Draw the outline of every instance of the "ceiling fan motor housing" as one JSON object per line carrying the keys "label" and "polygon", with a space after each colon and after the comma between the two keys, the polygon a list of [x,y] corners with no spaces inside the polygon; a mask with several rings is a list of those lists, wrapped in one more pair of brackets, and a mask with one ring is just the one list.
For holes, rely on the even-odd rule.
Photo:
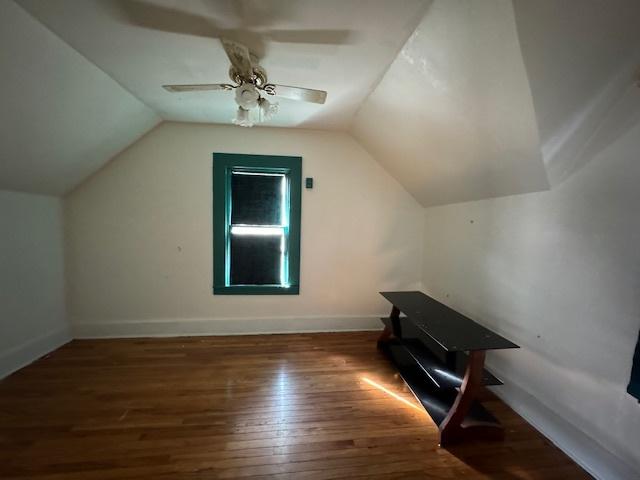
{"label": "ceiling fan motor housing", "polygon": [[257,86],[257,87],[261,87],[267,84],[267,77],[266,72],[263,68],[256,64],[253,68],[253,73],[251,78],[246,78],[233,66],[230,67],[229,72],[229,76],[232,81],[239,85],[246,83],[251,83]]}

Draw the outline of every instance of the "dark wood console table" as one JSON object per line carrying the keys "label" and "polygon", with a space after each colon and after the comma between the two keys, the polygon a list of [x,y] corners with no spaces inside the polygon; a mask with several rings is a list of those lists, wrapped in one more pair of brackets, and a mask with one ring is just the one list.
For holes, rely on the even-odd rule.
{"label": "dark wood console table", "polygon": [[389,318],[383,318],[384,329],[378,341],[378,347],[387,354],[396,366],[405,382],[439,428],[440,445],[444,446],[470,438],[503,439],[503,429],[497,420],[475,399],[481,386],[502,385],[501,381],[484,368],[485,350],[519,348],[517,345],[419,291],[401,292],[380,292],[393,306]]}

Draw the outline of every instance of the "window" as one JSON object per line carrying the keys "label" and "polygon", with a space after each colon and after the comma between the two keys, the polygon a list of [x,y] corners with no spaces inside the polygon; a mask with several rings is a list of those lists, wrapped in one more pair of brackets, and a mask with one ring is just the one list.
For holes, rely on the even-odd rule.
{"label": "window", "polygon": [[213,167],[214,259],[214,294],[299,294],[300,211],[301,189],[301,157],[270,156],[214,153]]}

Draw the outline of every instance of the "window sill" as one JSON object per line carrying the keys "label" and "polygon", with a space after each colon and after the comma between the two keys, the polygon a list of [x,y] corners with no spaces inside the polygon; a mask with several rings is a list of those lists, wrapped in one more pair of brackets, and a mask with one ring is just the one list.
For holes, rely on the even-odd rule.
{"label": "window sill", "polygon": [[213,287],[213,295],[299,295],[299,286],[295,285],[289,287],[271,286],[245,286],[233,286]]}

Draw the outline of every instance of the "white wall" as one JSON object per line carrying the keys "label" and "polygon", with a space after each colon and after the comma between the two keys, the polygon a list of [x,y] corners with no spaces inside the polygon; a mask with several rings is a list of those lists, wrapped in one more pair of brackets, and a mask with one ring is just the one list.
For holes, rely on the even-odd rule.
{"label": "white wall", "polygon": [[[388,305],[376,292],[386,289],[419,288],[422,223],[422,208],[351,137],[343,133],[267,128],[244,129],[230,126],[164,123],[116,158],[109,165],[65,198],[68,251],[69,315],[77,336],[106,336],[202,333],[228,333],[379,328],[378,314],[387,314]],[[315,177],[314,189],[302,191],[301,284],[300,296],[213,296],[212,290],[212,152],[299,155],[303,156],[303,176]]]}
{"label": "white wall", "polygon": [[[555,427],[566,420],[640,472],[640,404],[626,392],[635,344],[640,326],[640,218],[638,214],[640,167],[640,124],[582,165],[584,166],[552,191],[431,208],[426,210],[423,280],[427,292],[495,329],[522,346],[522,350],[491,354],[489,361],[507,380],[507,384],[519,386],[558,415]],[[597,471],[596,459],[592,456],[580,459],[585,466]],[[517,410],[524,407],[515,400],[509,403]],[[614,478],[613,474],[601,474],[599,478]]]}
{"label": "white wall", "polygon": [[68,341],[70,337],[65,315],[62,225],[62,206],[60,200],[52,197],[4,191],[0,191],[0,378],[23,366]]}

